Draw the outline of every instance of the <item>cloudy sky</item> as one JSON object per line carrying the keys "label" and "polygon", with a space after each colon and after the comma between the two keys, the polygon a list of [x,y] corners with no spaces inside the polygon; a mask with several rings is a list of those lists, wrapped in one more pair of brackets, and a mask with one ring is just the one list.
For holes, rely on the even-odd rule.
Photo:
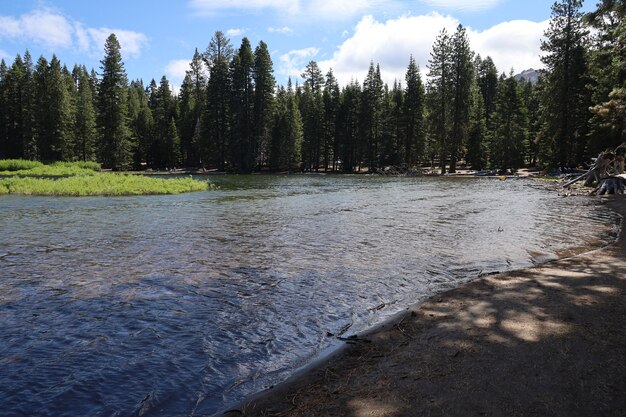
{"label": "cloudy sky", "polygon": [[[195,48],[203,52],[215,31],[220,30],[226,33],[234,46],[238,47],[243,36],[248,37],[254,47],[262,40],[267,43],[271,52],[277,81],[284,85],[288,78],[297,79],[303,68],[311,60],[317,61],[325,72],[331,67],[342,84],[354,79],[362,81],[370,62],[380,63],[382,74],[386,81],[403,80],[410,55],[414,56],[424,75],[427,71],[428,60],[434,38],[443,27],[452,33],[459,23],[467,27],[472,49],[483,56],[491,55],[500,72],[521,71],[530,68],[539,68],[540,40],[548,23],[551,1],[547,0],[294,0],[109,0],[105,2],[66,0],[0,0],[0,57],[11,63],[16,54],[28,49],[36,60],[41,54],[48,58],[54,53],[70,67],[75,63],[84,64],[98,71],[103,54],[104,39],[112,32],[116,33],[122,46],[122,53],[129,79],[158,80],[165,74],[175,87],[181,82]],[[584,10],[591,10],[596,2],[586,0]]]}

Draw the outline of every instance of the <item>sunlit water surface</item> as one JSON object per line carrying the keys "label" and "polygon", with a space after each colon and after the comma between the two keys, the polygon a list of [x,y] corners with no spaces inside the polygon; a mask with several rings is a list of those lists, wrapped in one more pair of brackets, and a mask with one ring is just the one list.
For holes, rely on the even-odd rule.
{"label": "sunlit water surface", "polygon": [[523,180],[364,177],[360,176],[219,176],[210,178],[221,185],[221,190],[175,196],[88,198],[0,197],[0,413],[4,416],[209,416],[253,392],[272,386],[338,342],[335,336],[357,333],[429,296],[476,278],[479,274],[522,267],[613,241],[619,219],[595,199],[583,197],[560,198],[554,189],[540,183]]}

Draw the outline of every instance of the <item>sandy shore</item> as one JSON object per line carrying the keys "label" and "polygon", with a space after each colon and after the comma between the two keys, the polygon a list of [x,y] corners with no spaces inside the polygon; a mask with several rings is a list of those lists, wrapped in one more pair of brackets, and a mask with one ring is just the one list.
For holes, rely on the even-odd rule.
{"label": "sandy shore", "polygon": [[[532,268],[483,278],[435,297],[409,310],[395,320],[359,338],[324,362],[278,386],[247,400],[223,415],[230,416],[379,416],[626,416],[626,240],[622,234],[618,242],[606,248]],[[611,207],[626,217],[626,197],[608,201]]]}

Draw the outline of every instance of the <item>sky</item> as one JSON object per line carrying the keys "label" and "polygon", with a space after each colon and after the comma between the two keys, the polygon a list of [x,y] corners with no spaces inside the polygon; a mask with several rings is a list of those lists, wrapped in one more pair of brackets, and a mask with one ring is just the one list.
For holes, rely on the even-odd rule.
{"label": "sky", "polygon": [[[460,23],[467,28],[471,49],[483,57],[491,56],[499,71],[506,73],[540,68],[540,40],[549,22],[551,1],[547,0],[301,0],[110,0],[104,2],[71,0],[0,0],[0,56],[10,65],[15,57],[28,49],[35,60],[42,54],[49,60],[53,53],[70,68],[77,63],[99,72],[105,38],[114,31],[120,41],[124,63],[129,79],[142,79],[146,84],[153,78],[158,82],[164,74],[176,90],[180,85],[196,48],[202,53],[217,30],[224,32],[236,49],[246,36],[254,48],[263,40],[271,52],[277,84],[285,85],[289,76],[295,82],[308,62],[314,59],[325,73],[331,68],[342,86],[354,79],[362,83],[371,61],[380,64],[381,74],[390,85],[396,80],[403,82],[410,56],[414,57],[424,77],[426,72],[434,38],[445,27],[451,34]],[[583,11],[593,10],[595,1],[585,0]]]}

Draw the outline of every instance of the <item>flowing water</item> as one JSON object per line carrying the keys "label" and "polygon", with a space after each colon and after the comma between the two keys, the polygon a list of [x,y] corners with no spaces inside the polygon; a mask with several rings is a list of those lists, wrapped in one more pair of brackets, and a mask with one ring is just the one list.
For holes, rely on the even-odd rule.
{"label": "flowing water", "polygon": [[523,267],[613,241],[619,219],[594,199],[583,197],[559,198],[553,188],[533,181],[453,178],[390,178],[355,176],[227,176],[211,177],[221,190],[180,195],[112,198],[61,198],[0,196],[0,414],[4,416],[210,416],[246,395],[273,385],[339,342],[335,336],[357,333],[427,297],[485,273]]}

